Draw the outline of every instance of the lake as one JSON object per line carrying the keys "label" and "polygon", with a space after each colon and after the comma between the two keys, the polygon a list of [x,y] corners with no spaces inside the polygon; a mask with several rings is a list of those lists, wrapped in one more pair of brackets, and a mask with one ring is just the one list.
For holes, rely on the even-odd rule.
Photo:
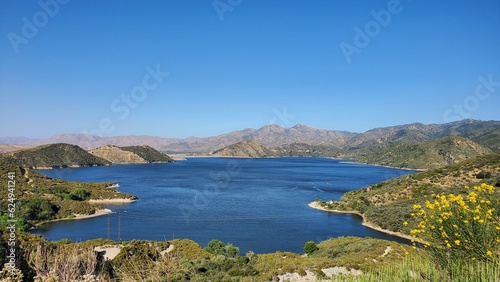
{"label": "lake", "polygon": [[106,205],[115,213],[88,219],[53,222],[42,225],[32,233],[44,235],[49,240],[68,238],[74,241],[108,237],[108,221],[110,239],[119,240],[145,239],[150,240],[169,240],[173,238],[189,238],[204,246],[213,238],[238,246],[243,254],[251,250],[257,253],[265,253],[279,251],[289,251],[301,253],[305,242],[311,240],[318,243],[329,238],[343,236],[366,236],[404,242],[405,240],[370,229],[361,225],[361,220],[357,215],[329,213],[309,208],[307,204],[317,198],[324,200],[337,200],[346,192],[414,172],[383,167],[348,163],[344,161],[324,158],[275,158],[253,159],[229,158],[190,158],[185,161],[161,164],[116,165],[103,167],[69,168],[38,171],[49,176],[71,180],[102,182],[110,181],[119,183],[118,191],[139,196],[139,201],[124,205]]}

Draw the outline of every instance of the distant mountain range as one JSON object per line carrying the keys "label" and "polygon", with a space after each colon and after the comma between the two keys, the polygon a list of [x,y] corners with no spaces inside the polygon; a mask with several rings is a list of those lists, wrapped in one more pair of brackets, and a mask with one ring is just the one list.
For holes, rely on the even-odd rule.
{"label": "distant mountain range", "polygon": [[0,137],[0,144],[21,144],[32,143],[38,141],[39,139],[24,137]]}
{"label": "distant mountain range", "polygon": [[262,144],[267,147],[274,147],[279,145],[300,142],[311,144],[329,143],[330,144],[344,144],[356,134],[342,131],[318,129],[301,125],[297,125],[291,128],[286,128],[276,125],[267,125],[259,129],[246,129],[216,136],[203,138],[191,137],[182,139],[176,138],[165,138],[153,136],[130,136],[102,137],[85,134],[68,134],[56,135],[49,138],[30,142],[31,145],[37,145],[59,143],[65,143],[77,145],[85,149],[93,149],[107,145],[124,146],[129,146],[147,144],[155,149],[169,153],[207,153],[230,145],[245,140],[253,140]]}
{"label": "distant mountain range", "polygon": [[83,134],[66,134],[53,136],[49,138],[27,143],[33,145],[60,143],[67,143],[77,145],[85,149],[93,149],[107,145],[124,146],[130,146],[146,144],[160,151],[168,153],[208,153],[245,140],[253,140],[268,148],[278,148],[283,154],[297,152],[304,155],[311,155],[337,157],[361,157],[366,156],[390,145],[400,142],[423,142],[449,136],[459,136],[467,138],[493,151],[500,151],[500,121],[482,121],[469,119],[445,124],[426,124],[417,123],[387,127],[376,128],[363,133],[355,133],[343,131],[319,129],[299,124],[287,129],[277,125],[267,125],[257,129],[246,129],[212,137],[201,138],[191,137],[182,139],[176,138],[166,138],[151,136],[130,136],[102,137]]}

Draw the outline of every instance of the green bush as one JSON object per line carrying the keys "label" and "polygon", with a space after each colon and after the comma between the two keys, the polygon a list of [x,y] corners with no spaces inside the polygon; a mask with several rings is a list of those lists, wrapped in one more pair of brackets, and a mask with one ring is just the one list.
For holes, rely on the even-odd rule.
{"label": "green bush", "polygon": [[227,257],[231,258],[235,258],[239,256],[239,248],[230,243],[228,243],[224,248],[224,253]]}
{"label": "green bush", "polygon": [[68,238],[63,238],[59,240],[55,243],[63,245],[66,244],[70,244],[74,242],[70,239]]}
{"label": "green bush", "polygon": [[90,197],[91,193],[85,189],[79,188],[75,190],[70,194],[70,198],[73,200],[80,201],[84,201],[88,199]]}
{"label": "green bush", "polygon": [[319,249],[314,241],[307,241],[304,246],[303,251],[304,249],[304,253],[309,255],[318,250]]}
{"label": "green bush", "polygon": [[59,207],[51,202],[50,200],[45,199],[35,198],[30,200],[23,203],[20,213],[22,218],[29,220],[45,220],[52,219],[58,211]]}
{"label": "green bush", "polygon": [[224,254],[224,249],[225,245],[222,241],[215,239],[214,239],[210,241],[205,249],[208,252],[215,255],[220,255]]}

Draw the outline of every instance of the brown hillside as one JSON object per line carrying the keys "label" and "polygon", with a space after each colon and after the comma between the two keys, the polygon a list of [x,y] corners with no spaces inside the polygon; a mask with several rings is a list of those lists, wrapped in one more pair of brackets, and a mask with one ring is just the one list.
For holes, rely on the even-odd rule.
{"label": "brown hillside", "polygon": [[142,163],[148,163],[145,159],[134,153],[129,151],[124,150],[116,146],[108,145],[89,151],[91,154],[110,161],[114,164],[121,164]]}
{"label": "brown hillside", "polygon": [[231,145],[215,151],[212,153],[213,155],[229,157],[242,157],[255,158],[270,157],[275,156],[273,152],[259,143],[255,141],[250,140],[246,140]]}

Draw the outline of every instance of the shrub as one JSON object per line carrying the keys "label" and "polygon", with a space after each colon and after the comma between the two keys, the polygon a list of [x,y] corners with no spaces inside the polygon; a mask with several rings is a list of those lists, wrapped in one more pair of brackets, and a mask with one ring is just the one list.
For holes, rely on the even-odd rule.
{"label": "shrub", "polygon": [[70,194],[70,199],[78,201],[84,201],[88,199],[90,197],[91,193],[88,191],[84,189],[80,188],[76,189]]}
{"label": "shrub", "polygon": [[71,239],[67,238],[63,238],[59,240],[55,243],[62,245],[74,243],[73,242]]}
{"label": "shrub", "polygon": [[304,246],[303,251],[304,249],[304,253],[309,255],[318,250],[319,249],[314,241],[307,241]]}
{"label": "shrub", "polygon": [[500,261],[500,201],[495,187],[483,183],[472,188],[465,187],[468,192],[464,195],[438,195],[434,201],[426,201],[424,206],[414,204],[415,213],[411,215],[417,219],[418,226],[409,232],[415,237],[419,239],[435,260],[446,270],[450,264],[461,262],[484,261]]}
{"label": "shrub", "polygon": [[231,258],[235,258],[239,256],[239,248],[230,243],[228,243],[224,248],[224,252],[226,256]]}
{"label": "shrub", "polygon": [[46,199],[34,198],[36,199],[31,199],[24,204],[21,209],[21,217],[30,220],[45,220],[53,218],[58,211],[59,207],[55,205],[50,201]]}
{"label": "shrub", "polygon": [[476,176],[477,179],[486,179],[491,178],[492,175],[491,172],[487,171],[482,171],[476,174]]}
{"label": "shrub", "polygon": [[208,252],[215,255],[219,255],[224,254],[224,249],[225,245],[222,241],[215,239],[214,239],[210,241],[205,249]]}

